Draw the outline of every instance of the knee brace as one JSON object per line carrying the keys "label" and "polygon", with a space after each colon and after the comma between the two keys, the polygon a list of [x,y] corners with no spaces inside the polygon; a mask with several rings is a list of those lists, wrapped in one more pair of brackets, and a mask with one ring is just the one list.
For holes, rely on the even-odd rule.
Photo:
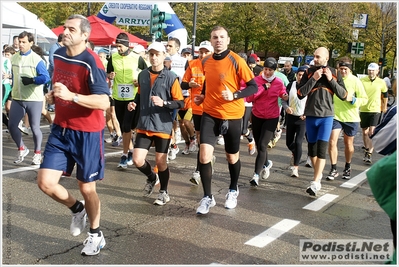
{"label": "knee brace", "polygon": [[317,157],[320,159],[325,159],[326,157],[326,153],[328,146],[328,142],[326,141],[318,140],[317,143]]}
{"label": "knee brace", "polygon": [[311,157],[316,157],[317,155],[317,143],[308,143],[308,156]]}

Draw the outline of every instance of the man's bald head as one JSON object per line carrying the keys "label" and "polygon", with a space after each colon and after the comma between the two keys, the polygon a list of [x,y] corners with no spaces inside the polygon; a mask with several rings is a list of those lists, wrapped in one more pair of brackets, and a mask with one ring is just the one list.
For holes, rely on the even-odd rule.
{"label": "man's bald head", "polygon": [[315,66],[327,66],[327,65],[329,58],[329,52],[327,48],[323,47],[320,47],[316,49],[314,53],[314,60]]}

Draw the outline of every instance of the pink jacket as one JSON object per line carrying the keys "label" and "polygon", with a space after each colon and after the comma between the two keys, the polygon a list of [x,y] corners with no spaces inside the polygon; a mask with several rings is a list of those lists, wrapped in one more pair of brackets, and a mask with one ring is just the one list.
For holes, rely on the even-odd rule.
{"label": "pink jacket", "polygon": [[286,95],[286,88],[280,78],[276,77],[274,79],[270,84],[270,86],[266,91],[265,87],[268,82],[260,75],[254,78],[258,86],[258,92],[246,98],[246,102],[252,102],[253,104],[252,112],[256,117],[265,119],[269,119],[278,118],[280,114],[280,108],[278,104],[278,97],[282,98],[285,93]]}

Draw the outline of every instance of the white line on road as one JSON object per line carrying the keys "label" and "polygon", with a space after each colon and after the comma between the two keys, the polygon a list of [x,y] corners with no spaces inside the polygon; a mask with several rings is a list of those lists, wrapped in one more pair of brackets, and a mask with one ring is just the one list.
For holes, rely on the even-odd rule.
{"label": "white line on road", "polygon": [[3,170],[2,173],[3,175],[8,174],[20,172],[34,170],[39,168],[39,165],[35,165],[33,166],[27,167],[23,167],[15,169],[7,170]]}
{"label": "white line on road", "polygon": [[315,211],[317,211],[321,209],[325,206],[329,204],[331,202],[336,198],[338,197],[338,195],[330,194],[326,194],[313,201],[307,205],[302,208],[305,209]]}
{"label": "white line on road", "polygon": [[247,245],[263,248],[264,247],[278,238],[282,235],[290,230],[296,226],[301,222],[299,221],[287,219],[283,219],[283,220],[273,226],[257,236],[256,236],[245,243]]}
{"label": "white line on road", "polygon": [[348,188],[352,188],[359,185],[362,182],[367,178],[366,173],[369,169],[366,169],[366,170],[356,176],[352,178],[348,181],[340,185],[340,187]]}

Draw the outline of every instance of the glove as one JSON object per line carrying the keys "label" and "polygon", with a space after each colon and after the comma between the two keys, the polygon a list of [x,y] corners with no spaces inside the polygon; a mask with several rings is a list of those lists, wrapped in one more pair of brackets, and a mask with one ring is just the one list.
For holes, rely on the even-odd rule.
{"label": "glove", "polygon": [[34,78],[26,77],[21,77],[22,79],[22,83],[25,85],[29,85],[34,83]]}

